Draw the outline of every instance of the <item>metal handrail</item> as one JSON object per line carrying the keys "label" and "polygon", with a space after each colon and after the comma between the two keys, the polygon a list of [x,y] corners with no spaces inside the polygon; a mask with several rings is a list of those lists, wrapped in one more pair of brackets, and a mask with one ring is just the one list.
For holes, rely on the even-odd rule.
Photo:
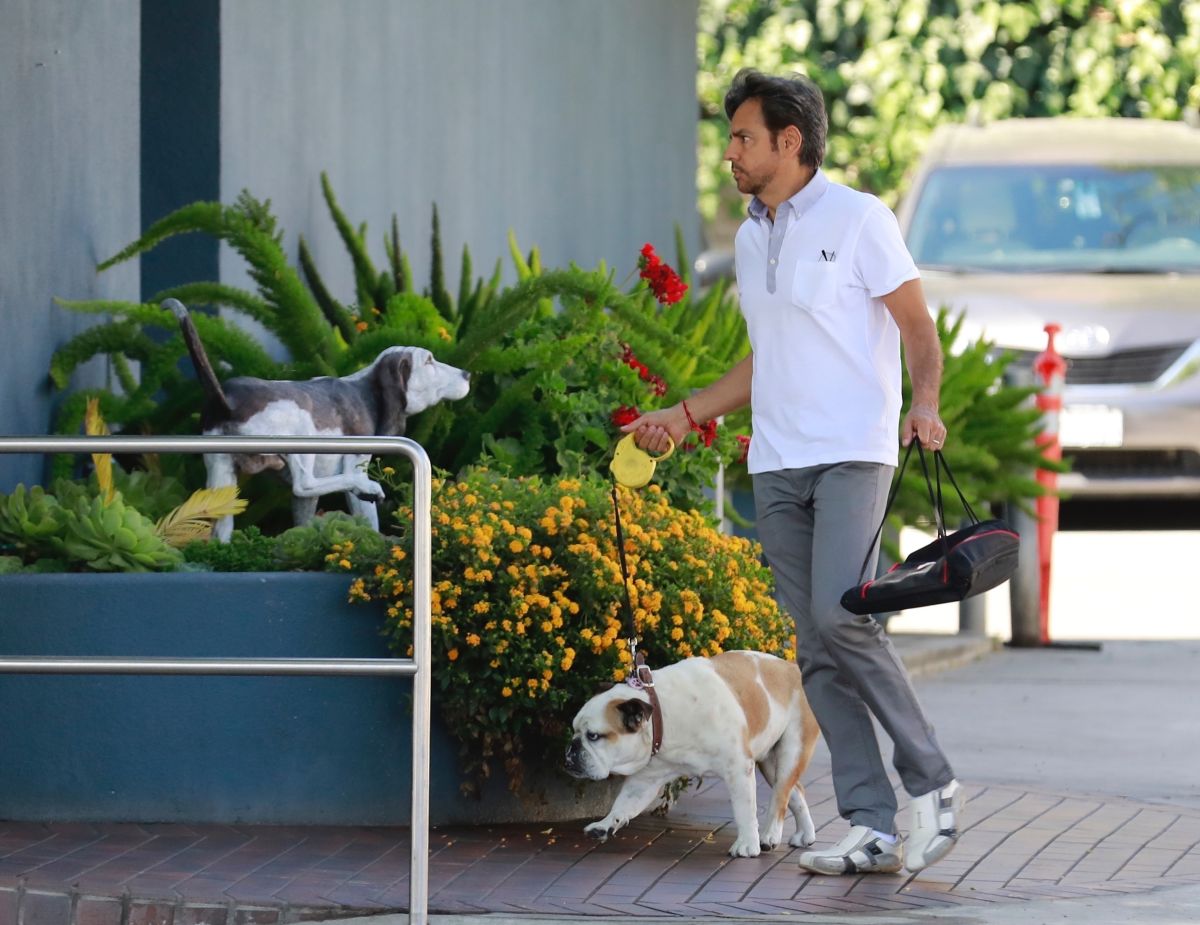
{"label": "metal handrail", "polygon": [[431,678],[431,464],[422,446],[405,437],[100,437],[39,436],[35,437],[0,437],[0,453],[19,454],[161,453],[347,453],[406,456],[413,463],[413,657],[409,659],[240,659],[0,657],[0,673],[25,674],[89,674],[331,676],[413,676],[412,800],[410,818],[410,877],[409,920],[412,925],[428,925],[428,868]]}

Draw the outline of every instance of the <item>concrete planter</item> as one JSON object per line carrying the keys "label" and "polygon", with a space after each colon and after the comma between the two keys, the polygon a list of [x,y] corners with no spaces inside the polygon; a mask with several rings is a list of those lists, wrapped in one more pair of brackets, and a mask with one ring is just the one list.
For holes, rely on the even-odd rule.
{"label": "concrete planter", "polygon": [[[0,792],[0,819],[31,821],[106,821],[380,825],[406,824],[410,809],[411,735],[408,679],[0,675],[0,702],[4,707]],[[0,653],[15,656],[388,657],[378,609],[346,603],[347,578],[313,573],[177,574],[0,576]],[[456,744],[438,721],[434,704],[431,821],[436,824],[572,819],[605,814],[613,789],[590,784],[580,800],[575,784],[553,772],[534,784],[535,797],[514,798],[498,780],[481,801],[460,796]]]}

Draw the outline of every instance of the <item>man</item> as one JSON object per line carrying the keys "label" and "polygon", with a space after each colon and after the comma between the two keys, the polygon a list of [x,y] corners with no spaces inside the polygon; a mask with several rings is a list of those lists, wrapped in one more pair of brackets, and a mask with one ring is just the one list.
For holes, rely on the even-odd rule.
{"label": "man", "polygon": [[[658,453],[702,423],[750,403],[754,430],[747,463],[753,480],[758,532],[783,604],[795,620],[805,690],[828,745],[839,812],[852,826],[846,838],[830,848],[802,852],[800,866],[823,874],[917,871],[947,855],[957,841],[963,794],[887,635],[871,616],[854,616],[840,606],[842,592],[859,583],[863,558],[880,524],[901,441],[940,449],[947,435],[938,413],[942,350],[926,305],[917,269],[902,240],[895,217],[878,199],[830,181],[821,170],[828,124],[821,93],[808,79],[770,77],[749,69],[738,73],[725,99],[731,139],[725,153],[740,191],[753,197],[734,244],[737,283],[752,352],[715,383],[673,407],[646,414],[623,429],[637,432],[639,445]],[[872,712],[895,743],[894,764],[911,799],[911,823],[906,844],[895,831],[896,802],[872,727]],[[902,343],[913,387],[913,404],[900,425]],[[869,568],[873,575],[879,547],[871,549]]]}

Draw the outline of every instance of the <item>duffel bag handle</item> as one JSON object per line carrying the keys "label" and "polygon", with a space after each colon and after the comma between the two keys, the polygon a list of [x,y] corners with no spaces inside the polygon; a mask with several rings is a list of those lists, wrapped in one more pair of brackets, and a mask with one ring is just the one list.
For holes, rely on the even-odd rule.
{"label": "duffel bag handle", "polygon": [[978,518],[956,481],[942,451],[933,449],[934,467],[934,479],[930,478],[922,443],[916,436],[908,446],[892,484],[880,524],[868,546],[860,571],[859,584],[865,580],[871,552],[881,537],[882,531],[899,490],[912,450],[916,447],[933,510],[938,536],[942,543],[944,552],[948,557],[949,549],[946,540],[945,518],[942,492],[941,473],[943,468],[973,525],[980,522]]}

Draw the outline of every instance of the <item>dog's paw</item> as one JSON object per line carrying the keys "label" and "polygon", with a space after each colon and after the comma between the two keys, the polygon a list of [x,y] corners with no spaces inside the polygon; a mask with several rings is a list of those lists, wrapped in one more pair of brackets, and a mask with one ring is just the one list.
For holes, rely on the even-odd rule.
{"label": "dog's paw", "polygon": [[789,846],[797,848],[809,847],[815,843],[816,839],[815,832],[808,832],[798,831],[789,838]]}
{"label": "dog's paw", "polygon": [[585,835],[598,840],[604,842],[612,835],[614,830],[609,826],[607,822],[599,821],[590,824],[584,828]]}
{"label": "dog's paw", "polygon": [[380,484],[370,479],[364,478],[355,485],[354,493],[359,500],[368,501],[376,501],[384,498],[385,492]]}
{"label": "dog's paw", "polygon": [[770,826],[762,835],[760,840],[761,848],[766,851],[774,850],[782,841],[782,823],[778,823]]}
{"label": "dog's paw", "polygon": [[761,852],[760,842],[756,832],[752,838],[743,838],[739,837],[733,844],[729,850],[729,855],[733,857],[757,857]]}

